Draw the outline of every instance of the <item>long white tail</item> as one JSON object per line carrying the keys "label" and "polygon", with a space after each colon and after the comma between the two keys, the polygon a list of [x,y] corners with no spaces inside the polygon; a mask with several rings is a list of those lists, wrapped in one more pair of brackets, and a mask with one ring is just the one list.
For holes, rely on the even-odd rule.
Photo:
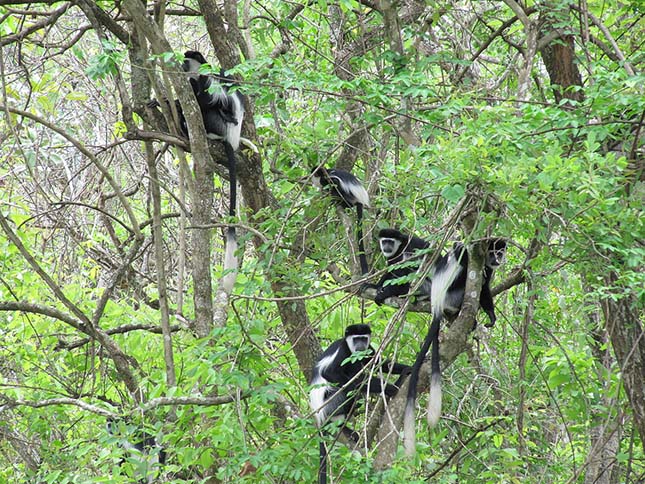
{"label": "long white tail", "polygon": [[[222,284],[224,289],[227,294],[231,294],[233,288],[236,280],[238,267],[238,260],[236,256],[238,246],[235,227],[231,226],[227,229],[226,244],[226,248],[224,262],[224,269],[225,273]],[[229,216],[234,219],[236,215],[237,192],[235,148],[226,140],[224,146],[228,162],[230,191],[229,208]]]}
{"label": "long white tail", "polygon": [[[441,415],[441,390],[440,383],[438,342],[439,326],[442,318],[439,314],[433,316],[432,323],[426,336],[412,368],[409,384],[407,399],[404,417],[404,447],[407,456],[412,456],[416,453],[415,422],[415,404],[417,393],[417,387],[420,370],[431,344],[433,345],[432,360],[432,372],[434,377],[436,367],[437,378],[433,381],[439,381],[439,390],[434,392],[434,395],[440,397],[433,404],[433,415]],[[433,396],[429,397],[432,401]]]}
{"label": "long white tail", "polygon": [[431,429],[437,424],[441,416],[442,406],[442,398],[441,377],[440,373],[433,372],[431,375],[430,384],[430,393],[427,405],[427,419],[428,425]]}
{"label": "long white tail", "polygon": [[237,250],[237,241],[234,227],[229,227],[227,231],[225,255],[223,268],[225,273],[223,277],[222,286],[228,295],[231,293],[235,283],[237,275],[238,261],[236,254]]}

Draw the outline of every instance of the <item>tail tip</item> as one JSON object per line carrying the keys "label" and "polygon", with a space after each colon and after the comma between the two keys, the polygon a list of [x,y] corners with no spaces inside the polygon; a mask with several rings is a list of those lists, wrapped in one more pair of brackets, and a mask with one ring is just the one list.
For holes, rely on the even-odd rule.
{"label": "tail tip", "polygon": [[414,406],[414,400],[408,399],[405,410],[404,419],[404,445],[405,455],[408,457],[413,457],[416,452],[415,411]]}
{"label": "tail tip", "polygon": [[429,427],[432,428],[436,426],[441,416],[442,408],[442,392],[440,375],[432,374],[431,380],[430,395],[428,399],[427,410],[427,422]]}

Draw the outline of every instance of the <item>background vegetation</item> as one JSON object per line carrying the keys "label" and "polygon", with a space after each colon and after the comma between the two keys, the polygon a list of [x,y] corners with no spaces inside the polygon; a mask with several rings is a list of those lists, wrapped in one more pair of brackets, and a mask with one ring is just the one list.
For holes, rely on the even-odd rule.
{"label": "background vegetation", "polygon": [[[491,330],[475,324],[475,307],[466,304],[459,318],[441,331],[445,413],[438,427],[429,433],[419,410],[417,457],[405,459],[397,440],[403,398],[369,400],[351,425],[363,434],[359,454],[336,442],[331,453],[333,482],[586,483],[637,483],[645,478],[644,196],[643,171],[645,100],[645,9],[640,1],[563,0],[523,1],[213,1],[0,1],[0,80],[0,407],[0,482],[129,483],[138,469],[117,444],[142,429],[162,442],[170,457],[157,482],[315,482],[319,439],[307,403],[307,383],[315,357],[352,323],[369,322],[381,353],[411,364],[429,322],[427,308],[406,303],[377,307],[360,288],[350,213],[335,208],[329,198],[311,187],[307,178],[316,164],[352,169],[370,191],[372,206],[365,217],[369,256],[376,272],[384,266],[373,237],[379,228],[394,226],[428,239],[436,253],[456,240],[474,242],[492,234],[510,239],[508,262],[494,277],[498,323]],[[241,268],[232,295],[220,287],[228,188],[220,143],[207,144],[189,88],[173,61],[187,49],[200,50],[213,64],[233,71],[250,100],[242,133],[261,149],[239,153]],[[191,142],[179,138],[167,119],[145,107],[149,99],[180,99],[188,120]],[[108,416],[122,420],[119,434],[111,435],[104,429]]]}

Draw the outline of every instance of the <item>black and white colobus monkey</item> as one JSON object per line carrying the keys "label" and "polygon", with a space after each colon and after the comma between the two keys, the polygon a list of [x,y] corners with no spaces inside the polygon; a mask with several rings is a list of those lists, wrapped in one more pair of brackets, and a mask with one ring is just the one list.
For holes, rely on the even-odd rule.
{"label": "black and white colobus monkey", "polygon": [[[229,215],[233,219],[236,215],[236,161],[235,152],[239,148],[242,124],[245,110],[244,106],[245,100],[239,90],[229,91],[233,84],[233,78],[226,76],[223,68],[218,77],[200,74],[198,69],[207,62],[199,51],[187,51],[184,55],[184,59],[182,67],[189,77],[190,83],[197,100],[202,115],[207,136],[211,139],[222,140],[227,158],[230,188]],[[231,226],[227,229],[224,269],[225,273],[223,286],[227,293],[231,291],[234,283],[238,262],[235,254],[237,250],[237,243],[235,227]],[[186,122],[181,113],[182,129],[187,135]]]}
{"label": "black and white colobus monkey", "polygon": [[[460,311],[464,298],[467,277],[473,277],[468,275],[468,252],[463,244],[457,243],[449,253],[438,258],[432,267],[431,285],[432,323],[412,368],[404,416],[404,444],[407,455],[413,455],[415,451],[415,405],[419,372],[429,348],[432,343],[430,394],[428,402],[427,418],[430,429],[436,425],[441,415],[442,396],[439,354],[439,326],[444,315],[454,316]],[[488,240],[482,285],[479,302],[491,321],[487,326],[492,326],[496,320],[490,284],[495,269],[504,262],[506,243],[504,239],[495,238]]]}
{"label": "black and white colobus monkey", "polygon": [[[155,437],[143,431],[134,432],[137,438],[133,441],[129,440],[129,436],[126,431],[128,426],[124,423],[120,423],[111,418],[108,418],[106,424],[107,433],[114,437],[118,438],[118,445],[123,449],[128,452],[129,458],[135,461],[135,474],[142,479],[137,482],[150,484],[155,481],[156,477],[160,470],[159,467],[165,465],[166,459],[166,453],[163,447],[157,443]],[[121,466],[126,460],[125,455],[120,462]]]}
{"label": "black and white colobus monkey", "polygon": [[[377,284],[368,284],[364,287],[376,288],[377,292],[374,300],[380,306],[388,297],[408,295],[410,288],[410,283],[386,284],[387,281],[391,281],[415,273],[423,256],[419,251],[427,250],[430,246],[428,242],[418,237],[407,235],[393,228],[380,230],[378,236],[380,250],[386,259],[388,267],[394,267],[384,274]],[[420,287],[417,297],[430,297],[430,280],[425,279]],[[406,261],[411,261],[403,267],[400,266]],[[417,260],[416,264],[411,262]]]}
{"label": "black and white colobus monkey", "polygon": [[[182,70],[188,75],[192,90],[198,103],[208,139],[219,140],[223,142],[227,160],[226,165],[229,171],[230,196],[229,207],[229,214],[231,218],[235,218],[237,193],[236,180],[236,161],[235,154],[242,140],[257,152],[257,148],[248,140],[241,137],[241,131],[245,108],[245,99],[238,89],[231,93],[229,89],[235,85],[234,79],[226,75],[223,68],[218,76],[200,74],[199,69],[206,61],[203,55],[197,51],[185,51],[182,66]],[[230,226],[227,230],[224,269],[225,273],[223,286],[227,293],[231,291],[235,281],[238,264],[235,254],[237,250],[237,243],[235,227]],[[175,104],[179,120],[179,126],[183,134],[188,137],[187,123],[178,99]],[[160,105],[156,99],[147,104],[152,108]]]}
{"label": "black and white colobus monkey", "polygon": [[[403,379],[409,374],[411,367],[395,362],[385,361],[382,365],[382,371],[400,375],[394,385],[385,382],[379,378],[369,377],[369,369],[363,370],[372,363],[375,353],[374,348],[370,345],[371,337],[371,328],[365,324],[357,324],[346,327],[344,338],[336,341],[320,355],[313,369],[310,394],[310,406],[314,412],[317,426],[322,427],[329,421],[345,421],[350,415],[365,393],[384,393],[389,397],[395,395]],[[319,484],[326,484],[326,448],[323,442],[320,442]],[[354,442],[358,442],[358,435],[343,424],[342,432]],[[359,359],[350,360],[351,356],[362,351],[367,352]]]}
{"label": "black and white colobus monkey", "polygon": [[356,207],[357,215],[357,239],[361,271],[363,275],[367,274],[369,270],[365,253],[363,238],[362,224],[363,214],[363,207],[369,208],[369,195],[356,176],[347,171],[339,169],[327,169],[321,166],[313,170],[312,179],[314,185],[320,188],[325,187],[329,188],[331,194],[340,205],[346,208]]}

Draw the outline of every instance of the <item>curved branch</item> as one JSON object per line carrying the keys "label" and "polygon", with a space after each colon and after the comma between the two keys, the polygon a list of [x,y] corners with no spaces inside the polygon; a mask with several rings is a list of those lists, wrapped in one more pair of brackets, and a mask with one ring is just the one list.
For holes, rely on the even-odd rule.
{"label": "curved branch", "polygon": [[[53,11],[50,16],[41,20],[41,21],[35,23],[23,30],[15,34],[6,36],[0,41],[0,47],[16,42],[21,42],[29,35],[35,32],[55,23],[58,19],[61,16],[73,5],[70,1],[59,8]],[[15,3],[14,1],[9,3]]]}
{"label": "curved branch", "polygon": [[625,70],[631,77],[635,75],[634,69],[626,59],[610,32],[600,19],[587,10],[585,11],[575,4],[571,4],[570,7],[580,13],[584,13],[603,34],[611,46],[617,59],[622,63]]}
{"label": "curved branch", "polygon": [[53,318],[63,322],[86,334],[88,333],[87,327],[84,322],[70,315],[55,308],[25,301],[0,301],[0,311],[16,311],[37,314]]}
{"label": "curved branch", "polygon": [[[153,324],[131,324],[109,329],[105,331],[107,335],[124,334],[133,331],[143,330],[155,334],[162,334],[162,328]],[[59,340],[55,348],[57,350],[68,350],[77,348],[89,343],[92,338],[84,338],[67,344],[65,341]],[[178,332],[183,328],[179,325],[170,326],[170,332]],[[0,302],[0,310],[2,308]]]}
{"label": "curved branch", "polygon": [[132,234],[132,230],[124,223],[119,219],[113,215],[104,210],[99,207],[84,203],[80,202],[70,201],[63,201],[61,202],[52,202],[52,206],[62,206],[60,207],[69,206],[78,206],[86,208],[97,211],[103,215],[111,219],[120,225],[125,229]]}
{"label": "curved branch", "polygon": [[34,408],[40,408],[49,406],[68,405],[76,406],[83,409],[102,416],[116,418],[118,415],[106,410],[78,399],[64,397],[37,401],[32,401],[21,399],[10,399],[1,395],[0,399],[5,400],[6,403],[0,409],[1,414],[5,407],[13,408],[11,407],[24,406]]}
{"label": "curved branch", "polygon": [[238,399],[244,399],[250,397],[250,392],[247,392],[238,397],[234,395],[227,395],[215,397],[160,397],[152,399],[145,404],[141,406],[141,411],[145,413],[146,412],[161,406],[193,405],[206,406],[216,406],[234,402]]}

